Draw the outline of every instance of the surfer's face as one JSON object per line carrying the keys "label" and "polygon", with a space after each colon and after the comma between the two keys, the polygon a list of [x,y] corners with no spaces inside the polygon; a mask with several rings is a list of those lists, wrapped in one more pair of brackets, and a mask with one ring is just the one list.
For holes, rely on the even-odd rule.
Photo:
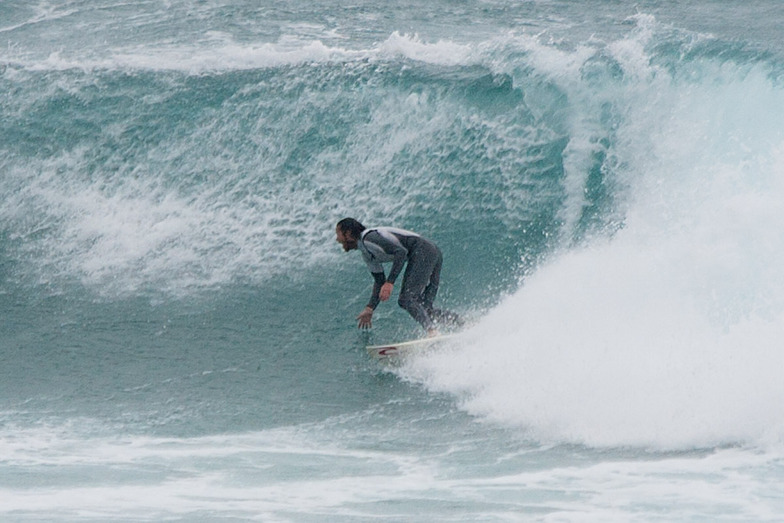
{"label": "surfer's face", "polygon": [[353,238],[350,233],[345,232],[338,227],[336,227],[336,241],[341,244],[346,252],[357,248],[357,239]]}

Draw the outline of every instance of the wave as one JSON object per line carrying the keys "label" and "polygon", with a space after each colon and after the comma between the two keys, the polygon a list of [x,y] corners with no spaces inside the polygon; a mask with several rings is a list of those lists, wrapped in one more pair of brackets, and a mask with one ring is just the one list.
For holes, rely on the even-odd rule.
{"label": "wave", "polygon": [[[34,272],[41,281],[73,278],[102,291],[130,293],[148,286],[180,292],[243,280],[257,282],[331,259],[333,223],[347,213],[385,221],[432,220],[431,234],[450,227],[449,219],[499,220],[518,225],[522,214],[550,215],[550,193],[535,188],[553,184],[549,172],[557,174],[564,138],[538,124],[510,76],[470,62],[471,50],[451,43],[428,44],[394,34],[377,51],[388,58],[297,65],[195,76],[164,72],[8,69],[3,79],[16,93],[5,132],[7,176],[2,213],[9,228],[8,251],[22,271]],[[531,198],[545,200],[533,214],[527,207]]]}
{"label": "wave", "polygon": [[[333,223],[345,214],[425,230],[429,235],[453,241],[455,255],[472,244],[464,237],[482,232],[503,256],[467,257],[458,270],[472,272],[471,263],[487,265],[489,274],[529,270],[552,253],[592,237],[612,235],[649,208],[660,216],[656,198],[665,198],[661,184],[674,194],[702,189],[698,169],[713,169],[710,158],[724,157],[730,168],[743,158],[770,158],[769,137],[775,134],[779,88],[767,62],[758,57],[715,53],[716,41],[677,34],[641,14],[634,29],[622,40],[564,45],[533,36],[510,34],[473,44],[440,41],[432,43],[396,33],[370,49],[354,51],[309,40],[258,46],[218,45],[201,55],[192,48],[175,50],[169,59],[152,49],[93,68],[88,61],[53,60],[6,68],[1,81],[14,98],[3,111],[9,124],[3,132],[5,184],[1,212],[6,224],[6,253],[19,274],[45,282],[73,278],[93,288],[122,294],[148,287],[179,293],[241,281],[259,282],[337,259],[330,249]],[[671,205],[665,216],[689,208],[689,200]],[[749,112],[762,115],[753,125],[746,119]],[[661,228],[654,215],[646,227]]]}
{"label": "wave", "polygon": [[[607,105],[606,114],[618,113],[603,169],[610,167],[618,223],[552,249],[546,260],[527,275],[523,285],[469,332],[463,344],[443,355],[433,355],[412,364],[403,375],[461,398],[467,411],[494,422],[520,427],[537,440],[577,443],[593,446],[637,446],[664,449],[700,448],[735,444],[762,445],[782,443],[784,419],[778,406],[784,400],[777,373],[784,363],[780,342],[784,329],[784,270],[775,262],[784,252],[784,183],[784,139],[779,126],[784,89],[769,66],[756,60],[733,62],[713,53],[653,54],[668,42],[657,42],[657,33],[645,30],[606,47],[602,59],[616,62],[619,82],[600,81],[603,92],[595,102],[588,97],[596,91],[578,87],[594,80],[585,74],[598,56],[591,55],[557,81],[565,92],[576,92],[582,109]],[[590,174],[584,184],[576,183],[573,192],[590,191]],[[585,133],[585,120],[577,120]]]}

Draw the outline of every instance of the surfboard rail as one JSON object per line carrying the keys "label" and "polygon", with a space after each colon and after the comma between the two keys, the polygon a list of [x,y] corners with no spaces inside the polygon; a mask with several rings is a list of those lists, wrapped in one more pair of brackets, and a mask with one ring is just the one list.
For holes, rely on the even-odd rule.
{"label": "surfboard rail", "polygon": [[441,342],[454,338],[457,334],[445,334],[437,336],[381,345],[370,345],[365,348],[369,355],[377,359],[383,359],[392,357],[401,356],[414,350],[427,348],[438,344]]}

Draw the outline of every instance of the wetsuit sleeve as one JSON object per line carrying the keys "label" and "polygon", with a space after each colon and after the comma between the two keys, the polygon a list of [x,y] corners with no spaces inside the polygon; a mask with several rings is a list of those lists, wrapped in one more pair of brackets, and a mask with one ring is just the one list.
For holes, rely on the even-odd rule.
{"label": "wetsuit sleeve", "polygon": [[392,266],[385,280],[393,284],[406,263],[409,251],[402,245],[398,239],[391,235],[386,237],[377,230],[372,230],[363,237],[363,244],[369,255],[365,259],[372,273],[375,274],[383,271],[376,259],[372,258],[372,255],[378,256],[382,255],[387,258],[383,261],[392,261]]}
{"label": "wetsuit sleeve", "polygon": [[385,276],[383,272],[373,272],[371,273],[375,280],[370,300],[367,306],[373,309],[376,308],[380,301],[379,295],[381,287],[386,281]]}
{"label": "wetsuit sleeve", "polygon": [[396,279],[402,270],[405,263],[407,259],[408,253],[406,249],[402,247],[394,246],[394,253],[393,251],[394,258],[393,262],[386,280],[391,283],[394,283]]}

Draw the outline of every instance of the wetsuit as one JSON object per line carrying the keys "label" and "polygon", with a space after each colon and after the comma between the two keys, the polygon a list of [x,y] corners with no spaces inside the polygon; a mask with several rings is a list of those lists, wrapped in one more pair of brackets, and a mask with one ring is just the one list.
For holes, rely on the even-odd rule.
{"label": "wetsuit", "polygon": [[[454,313],[432,308],[438,290],[442,260],[442,253],[435,244],[415,233],[391,227],[379,227],[364,230],[358,243],[358,247],[375,281],[368,307],[375,309],[380,300],[379,295],[381,287],[385,282],[394,283],[407,262],[399,297],[398,304],[427,330],[434,328],[434,321],[459,323],[459,317]],[[382,263],[392,263],[389,273],[385,275]]]}

